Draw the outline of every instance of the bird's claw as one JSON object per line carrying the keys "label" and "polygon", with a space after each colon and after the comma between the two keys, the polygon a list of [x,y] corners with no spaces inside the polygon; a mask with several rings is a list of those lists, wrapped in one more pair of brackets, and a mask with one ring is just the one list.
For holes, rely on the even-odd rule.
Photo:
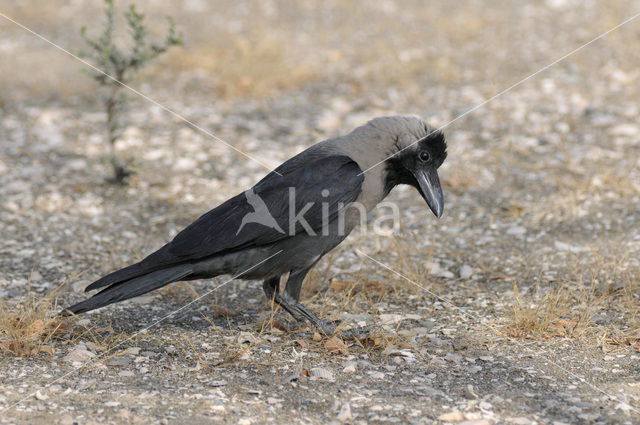
{"label": "bird's claw", "polygon": [[[284,293],[275,296],[274,301],[295,318],[297,327],[303,322],[307,322],[314,326],[318,333],[326,337],[337,335],[345,339],[363,339],[369,336],[374,327],[373,325],[347,329],[341,329],[342,320],[329,321],[323,320],[301,303]],[[293,337],[308,336],[313,336],[313,333],[304,332],[294,334]],[[284,330],[289,330],[289,325],[283,325]]]}
{"label": "bird's claw", "polygon": [[[342,321],[337,320],[335,321],[321,321],[318,323],[313,325],[318,333],[326,337],[336,336],[350,340],[355,339],[360,340],[368,338],[375,327],[374,325],[369,325],[358,327],[345,329],[341,329],[339,325]],[[292,338],[313,337],[316,332],[297,332],[292,335]]]}
{"label": "bird's claw", "polygon": [[355,339],[360,340],[368,338],[371,334],[371,332],[375,329],[375,325],[371,324],[373,325],[369,325],[358,327],[341,330],[337,330],[335,334],[342,337],[344,339]]}
{"label": "bird's claw", "polygon": [[305,319],[300,318],[292,322],[283,318],[279,313],[274,316],[268,321],[269,325],[273,328],[275,328],[285,332],[292,332],[297,330],[308,323]]}

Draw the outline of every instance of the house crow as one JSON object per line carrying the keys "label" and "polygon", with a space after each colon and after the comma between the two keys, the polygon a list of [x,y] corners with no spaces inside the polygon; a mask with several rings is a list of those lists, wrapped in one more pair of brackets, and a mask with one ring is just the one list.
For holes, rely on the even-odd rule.
{"label": "house crow", "polygon": [[[330,333],[336,328],[321,320],[299,301],[301,286],[306,275],[322,256],[341,243],[361,220],[361,215],[370,212],[397,184],[407,184],[416,188],[437,218],[443,214],[444,200],[437,172],[447,155],[444,135],[416,117],[377,117],[346,135],[319,142],[285,162],[247,191],[230,199],[203,215],[175,236],[173,240],[137,263],[111,273],[90,284],[85,291],[102,289],[90,298],[68,308],[68,312],[78,314],[144,294],[173,282],[209,278],[225,274],[248,280],[261,279],[266,296],[293,316],[298,322],[308,321],[323,333]],[[279,289],[281,276],[289,273],[284,292]]]}

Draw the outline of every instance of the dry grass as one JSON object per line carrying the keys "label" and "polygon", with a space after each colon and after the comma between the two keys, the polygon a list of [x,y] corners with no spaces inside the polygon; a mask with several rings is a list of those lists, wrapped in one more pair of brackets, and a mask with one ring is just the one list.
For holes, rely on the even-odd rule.
{"label": "dry grass", "polygon": [[161,68],[165,74],[171,74],[171,80],[177,74],[189,72],[197,77],[186,83],[186,91],[211,91],[218,96],[229,97],[261,97],[283,89],[294,89],[316,78],[316,71],[303,61],[295,61],[287,48],[287,40],[273,33],[257,31],[248,36],[218,35],[216,42],[195,46],[190,49],[179,49],[174,51],[160,64],[155,68]]}
{"label": "dry grass", "polygon": [[28,295],[17,304],[6,301],[0,302],[0,353],[18,356],[31,356],[43,353],[53,355],[55,351],[53,344],[53,340],[67,333],[69,329],[68,320],[63,320],[57,315],[60,310],[55,300],[60,290],[60,287],[43,297],[39,297],[29,291]]}
{"label": "dry grass", "polygon": [[571,337],[578,336],[584,332],[587,323],[581,320],[571,320],[565,319],[569,313],[572,299],[566,287],[562,287],[550,290],[545,294],[541,294],[539,285],[535,295],[530,297],[521,296],[518,286],[514,282],[514,299],[512,307],[512,315],[504,329],[509,337],[518,338],[524,337],[546,339],[552,336],[563,337]]}
{"label": "dry grass", "polygon": [[[90,320],[80,320],[79,316],[62,317],[58,315],[61,309],[57,302],[57,298],[64,292],[67,282],[64,282],[44,296],[35,295],[29,290],[28,294],[17,303],[8,301],[0,301],[0,353],[15,356],[34,356],[41,353],[54,355],[59,345],[68,345],[83,340],[95,350],[99,352],[107,352],[130,338],[125,332],[115,332],[110,325],[99,328],[89,325]],[[30,280],[28,284],[30,289]]]}
{"label": "dry grass", "polygon": [[[539,276],[536,282],[534,294],[522,295],[517,283],[513,285],[513,298],[510,317],[506,321],[504,328],[508,336],[518,338],[548,339],[552,337],[573,338],[579,339],[586,335],[597,338],[598,346],[604,342],[616,345],[635,345],[640,341],[640,303],[638,299],[637,269],[629,266],[629,253],[608,258],[597,252],[592,252],[585,258],[574,257],[569,259],[571,267],[564,272],[566,277],[556,286],[543,285]],[[603,313],[609,316],[618,316],[617,322],[606,327],[594,327],[593,318],[597,313]],[[598,331],[593,334],[590,330]]]}
{"label": "dry grass", "polygon": [[[520,41],[498,49],[489,46],[504,44],[505,34],[498,31],[502,16],[482,13],[484,7],[472,4],[452,6],[449,2],[434,2],[427,8],[418,3],[400,6],[391,4],[364,4],[352,1],[335,1],[324,6],[283,2],[275,11],[266,12],[262,2],[246,2],[241,11],[229,2],[223,0],[204,5],[205,11],[193,11],[178,1],[143,6],[151,33],[164,29],[164,15],[174,15],[178,29],[184,33],[186,46],[171,52],[142,74],[134,84],[150,83],[157,89],[177,94],[234,97],[258,97],[296,88],[309,82],[318,81],[351,85],[356,91],[369,92],[379,87],[404,90],[423,96],[424,87],[441,83],[455,84],[484,81],[496,87],[495,76],[523,68],[519,60],[504,60],[503,51],[527,49]],[[6,97],[28,99],[48,96],[62,101],[94,96],[93,82],[80,74],[83,65],[60,52],[35,41],[28,51],[20,50],[9,41],[4,48],[13,60],[0,67],[6,86]],[[78,29],[86,24],[91,32],[102,19],[102,3],[72,5],[64,9],[41,1],[24,6],[0,1],[0,5],[9,15],[72,51],[82,46]],[[12,24],[7,24],[9,38],[33,37]],[[484,52],[475,56],[474,79],[469,81],[469,56],[472,52]],[[60,27],[69,28],[62,39],[58,33]],[[413,13],[400,13],[405,8]]]}

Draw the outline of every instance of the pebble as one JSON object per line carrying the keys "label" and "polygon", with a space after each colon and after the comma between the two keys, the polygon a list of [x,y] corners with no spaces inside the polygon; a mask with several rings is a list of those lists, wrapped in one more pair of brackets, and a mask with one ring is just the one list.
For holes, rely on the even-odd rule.
{"label": "pebble", "polygon": [[466,420],[461,422],[460,421],[458,425],[492,425],[493,421],[489,419],[477,419],[473,420]]}
{"label": "pebble", "polygon": [[516,417],[514,418],[510,418],[508,419],[508,423],[515,425],[531,425],[533,421],[525,417]]}
{"label": "pebble", "polygon": [[70,169],[76,171],[80,171],[86,168],[87,167],[87,163],[85,160],[78,158],[74,159],[71,159],[66,162],[66,166]]}
{"label": "pebble", "polygon": [[640,127],[634,124],[619,124],[609,129],[609,134],[616,136],[632,137],[640,134]]}
{"label": "pebble", "polygon": [[126,301],[124,302],[138,305],[146,305],[151,304],[154,300],[155,299],[154,294],[150,294],[148,295],[144,295],[136,297]]}
{"label": "pebble", "polygon": [[573,245],[565,243],[559,241],[555,241],[554,244],[555,248],[562,251],[567,251],[576,253],[589,251],[589,247]]}
{"label": "pebble", "polygon": [[372,379],[384,379],[385,375],[385,373],[377,371],[375,372],[370,372],[369,374]]}
{"label": "pebble", "polygon": [[222,413],[226,411],[226,409],[224,405],[219,403],[217,403],[211,406],[211,410],[217,413]]}
{"label": "pebble", "polygon": [[250,344],[255,343],[257,339],[255,335],[253,333],[247,332],[241,332],[238,336],[236,341],[240,344]]}
{"label": "pebble", "polygon": [[447,353],[444,358],[446,359],[444,360],[450,361],[456,363],[461,363],[463,356],[457,353]]}
{"label": "pebble", "polygon": [[507,229],[506,234],[511,235],[524,235],[526,232],[526,228],[521,226],[512,226]]}
{"label": "pebble", "polygon": [[173,166],[174,171],[183,172],[192,170],[198,166],[198,162],[189,157],[181,157],[174,161]]}
{"label": "pebble", "polygon": [[63,359],[70,363],[83,363],[88,361],[95,357],[94,353],[88,350],[84,344],[79,344],[69,352]]}
{"label": "pebble", "polygon": [[430,273],[434,276],[441,277],[449,279],[454,278],[454,274],[450,271],[445,268],[444,268],[437,262],[432,262],[427,264],[427,267]]}
{"label": "pebble", "polygon": [[465,396],[469,399],[470,399],[474,400],[479,398],[477,394],[475,393],[472,385],[470,384],[468,384],[465,389]]}
{"label": "pebble", "polygon": [[349,362],[349,364],[344,367],[343,372],[345,373],[349,373],[349,374],[357,372],[356,371],[356,366],[355,362]]}
{"label": "pebble", "polygon": [[386,324],[393,324],[398,322],[402,320],[403,316],[399,314],[381,314],[379,317],[379,323],[383,325]]}
{"label": "pebble", "polygon": [[98,380],[94,379],[88,379],[80,382],[77,386],[78,391],[81,392],[92,388],[96,386]]}
{"label": "pebble", "polygon": [[472,276],[473,272],[473,270],[469,265],[465,264],[460,267],[459,273],[459,277],[462,279],[466,279]]}
{"label": "pebble", "polygon": [[439,273],[440,269],[440,264],[436,262],[430,262],[428,263],[427,264],[427,268],[431,274],[436,275]]}
{"label": "pebble", "polygon": [[121,353],[124,354],[128,354],[136,356],[140,353],[140,348],[138,347],[130,347],[128,348]]}
{"label": "pebble", "polygon": [[439,415],[437,420],[449,422],[455,422],[453,423],[464,421],[466,418],[463,412],[455,411],[454,412],[450,412]]}
{"label": "pebble", "polygon": [[126,366],[131,364],[132,363],[132,359],[127,357],[112,357],[107,360],[107,365],[110,366]]}
{"label": "pebble", "polygon": [[73,425],[75,421],[74,420],[72,416],[68,414],[66,414],[61,417],[59,422],[57,423],[60,425]]}
{"label": "pebble", "polygon": [[350,404],[348,403],[343,403],[337,416],[336,415],[336,419],[342,423],[347,423],[352,421],[353,417]]}
{"label": "pebble", "polygon": [[630,412],[632,409],[632,407],[628,404],[623,402],[619,402],[615,407],[615,409],[620,410],[624,413],[626,414]]}
{"label": "pebble", "polygon": [[436,275],[436,276],[448,279],[452,279],[455,277],[454,273],[450,271],[445,269],[441,269]]}
{"label": "pebble", "polygon": [[85,343],[87,349],[93,352],[101,351],[102,350],[102,346],[91,341],[89,341]]}
{"label": "pebble", "polygon": [[327,380],[332,382],[335,381],[335,377],[332,371],[326,368],[320,367],[310,368],[311,377],[312,379],[316,379]]}
{"label": "pebble", "polygon": [[491,410],[493,407],[491,403],[485,401],[481,401],[478,405],[479,408],[483,410]]}

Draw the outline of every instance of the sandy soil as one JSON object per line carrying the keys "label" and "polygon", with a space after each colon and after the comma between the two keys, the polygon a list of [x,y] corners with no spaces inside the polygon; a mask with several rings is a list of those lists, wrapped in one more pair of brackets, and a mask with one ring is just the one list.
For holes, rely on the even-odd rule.
{"label": "sandy soil", "polygon": [[[339,341],[285,333],[269,326],[270,311],[258,282],[218,280],[176,284],[157,293],[81,316],[52,340],[36,342],[44,351],[27,357],[0,350],[0,423],[356,423],[450,423],[485,424],[640,423],[639,338],[640,157],[638,24],[635,20],[446,127],[450,155],[440,172],[446,196],[445,217],[436,221],[413,188],[397,188],[388,198],[401,208],[402,228],[382,235],[365,226],[321,262],[305,283],[304,301],[323,317],[377,325],[373,335],[364,341]],[[149,20],[173,14],[188,43],[139,77],[134,86],[227,142],[273,166],[319,140],[346,132],[376,115],[418,114],[435,126],[442,125],[640,11],[640,1],[583,3],[556,0],[544,2],[473,2],[421,4],[386,2],[373,6],[337,1],[314,7],[285,2],[252,2],[240,7],[226,2],[148,2]],[[0,290],[4,318],[15,314],[30,294],[39,300],[55,289],[59,307],[84,298],[83,287],[103,274],[144,257],[205,211],[257,181],[267,170],[143,99],[132,98],[119,154],[133,158],[136,174],[126,188],[106,183],[104,120],[92,81],[79,72],[82,65],[0,17],[3,81],[0,85]],[[55,9],[56,19],[45,20],[30,7],[0,2],[0,10],[70,49],[78,47],[79,20],[98,22],[101,8],[79,2]]]}

